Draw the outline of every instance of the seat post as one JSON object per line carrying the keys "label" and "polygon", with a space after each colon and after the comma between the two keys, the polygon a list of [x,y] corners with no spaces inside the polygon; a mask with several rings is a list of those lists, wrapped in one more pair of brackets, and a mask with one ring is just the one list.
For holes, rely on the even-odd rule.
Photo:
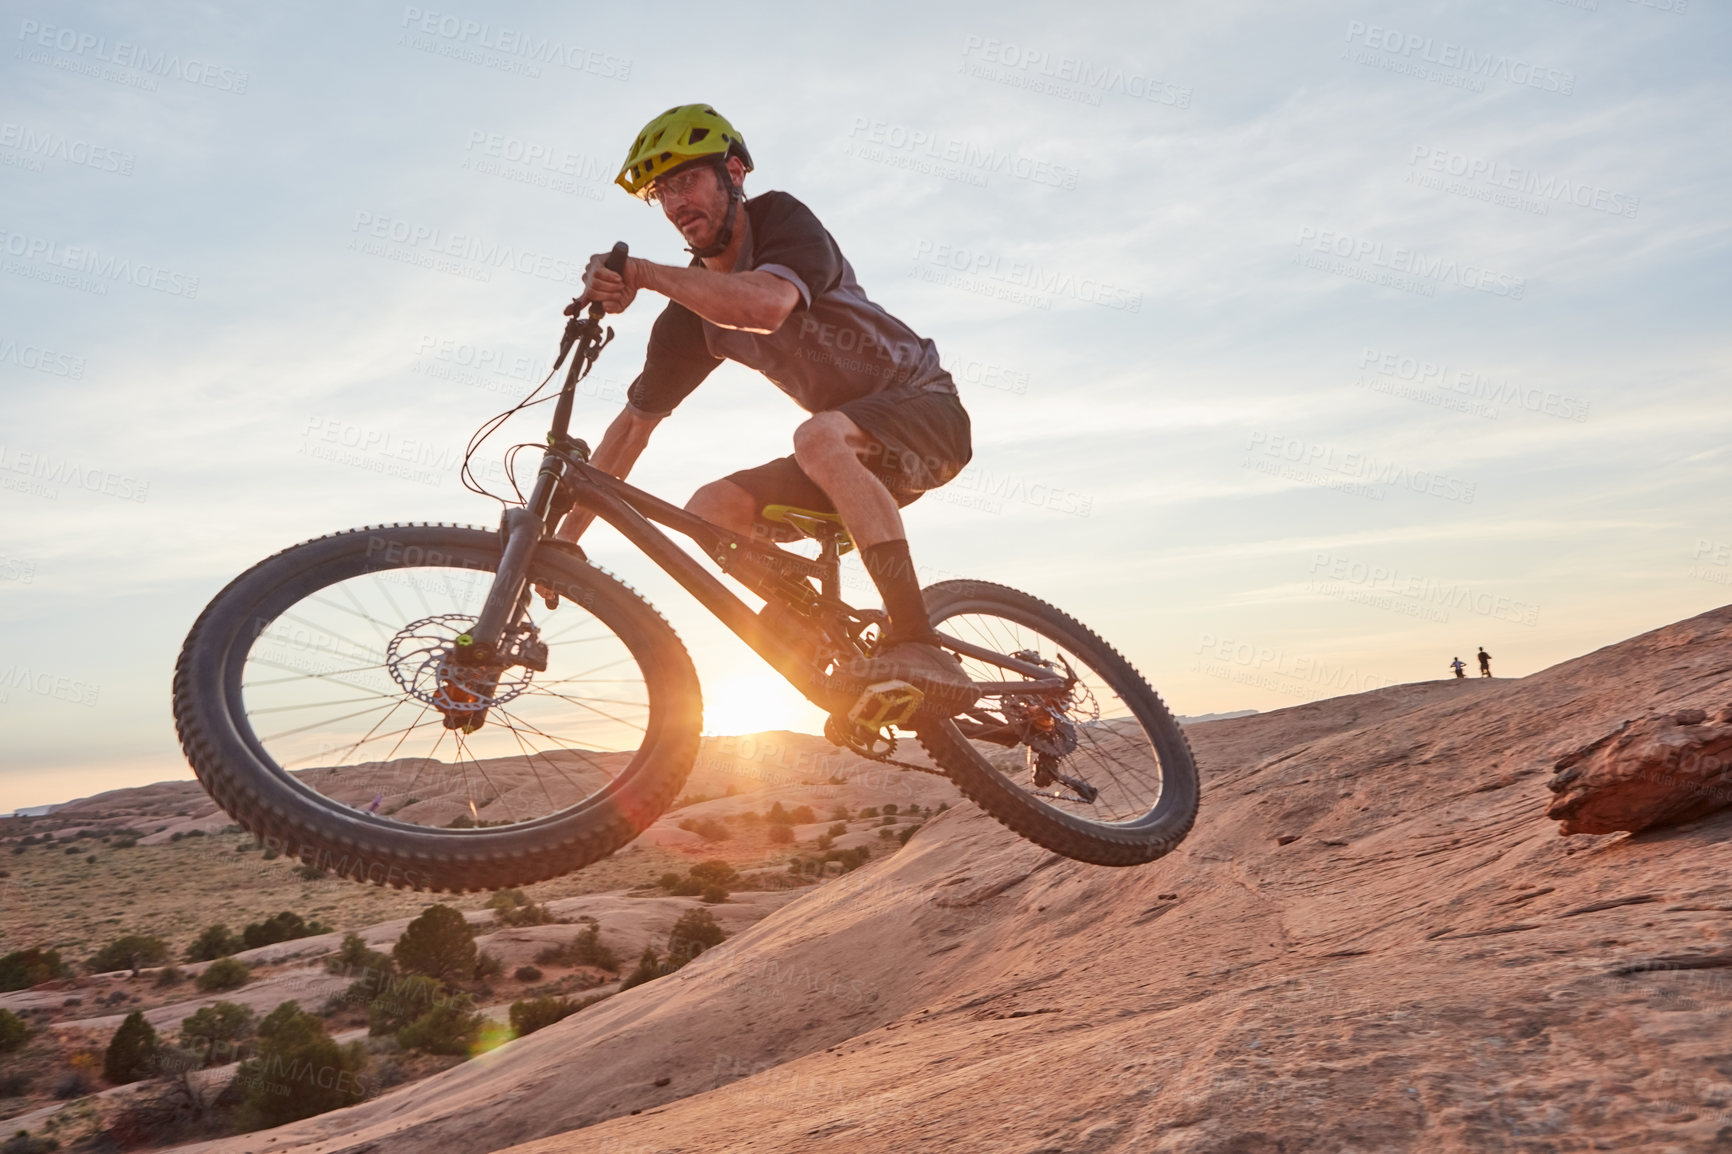
{"label": "seat post", "polygon": [[821,579],[821,592],[825,597],[835,600],[840,600],[838,535],[833,527],[827,527],[820,537],[820,551],[819,560],[825,569]]}

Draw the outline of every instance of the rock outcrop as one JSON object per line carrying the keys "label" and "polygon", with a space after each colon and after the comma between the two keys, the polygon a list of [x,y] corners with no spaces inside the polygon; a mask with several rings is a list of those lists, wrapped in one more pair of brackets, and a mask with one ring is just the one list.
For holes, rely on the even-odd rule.
{"label": "rock outcrop", "polygon": [[1710,722],[1707,710],[1697,708],[1652,715],[1626,722],[1615,731],[1564,756],[1554,764],[1555,776],[1547,786],[1555,794],[1546,815],[1561,822],[1560,834],[1597,834],[1644,830],[1680,824],[1732,806],[1732,706],[1726,706]]}

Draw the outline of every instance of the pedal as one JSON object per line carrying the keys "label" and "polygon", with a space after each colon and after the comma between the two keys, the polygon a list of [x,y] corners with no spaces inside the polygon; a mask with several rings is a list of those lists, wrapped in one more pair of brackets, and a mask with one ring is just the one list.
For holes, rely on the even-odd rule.
{"label": "pedal", "polygon": [[889,726],[906,727],[918,710],[925,696],[921,690],[906,681],[894,680],[869,685],[849,710],[848,720],[859,728],[871,732],[880,732]]}

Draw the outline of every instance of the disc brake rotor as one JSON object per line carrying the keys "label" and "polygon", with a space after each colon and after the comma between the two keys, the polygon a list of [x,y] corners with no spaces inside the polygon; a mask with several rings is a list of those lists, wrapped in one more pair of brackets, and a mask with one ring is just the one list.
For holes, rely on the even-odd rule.
{"label": "disc brake rotor", "polygon": [[533,671],[526,667],[459,663],[455,658],[459,638],[473,626],[475,617],[461,614],[442,614],[421,619],[403,628],[387,645],[386,666],[392,677],[406,693],[444,712],[475,712],[509,702],[529,689]]}

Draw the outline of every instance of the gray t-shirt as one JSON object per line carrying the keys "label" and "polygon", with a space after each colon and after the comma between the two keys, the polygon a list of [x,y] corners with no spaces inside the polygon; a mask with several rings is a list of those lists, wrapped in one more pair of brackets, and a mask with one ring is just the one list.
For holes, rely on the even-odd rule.
{"label": "gray t-shirt", "polygon": [[671,300],[653,326],[643,371],[630,388],[630,406],[647,415],[666,415],[697,387],[725,357],[758,370],[809,412],[823,412],[868,395],[902,388],[955,392],[954,383],[941,365],[936,347],[868,298],[833,238],[807,207],[787,193],[771,191],[745,201],[742,223],[747,230],[733,271],[767,271],[795,285],[802,299],[775,333],[761,334],[716,326]]}

